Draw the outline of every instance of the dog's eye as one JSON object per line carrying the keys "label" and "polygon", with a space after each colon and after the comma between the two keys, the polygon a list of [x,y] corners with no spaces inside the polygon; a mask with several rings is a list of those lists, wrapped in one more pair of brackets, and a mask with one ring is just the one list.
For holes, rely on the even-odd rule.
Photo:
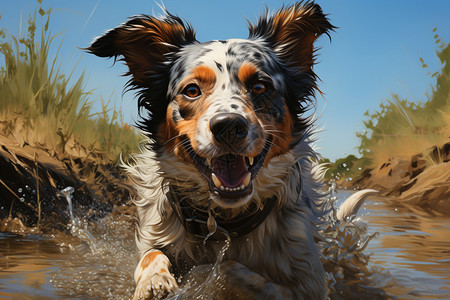
{"label": "dog's eye", "polygon": [[194,84],[189,84],[189,85],[185,87],[182,93],[189,98],[195,98],[201,95],[201,91],[198,85]]}
{"label": "dog's eye", "polygon": [[253,93],[257,94],[261,94],[265,93],[266,89],[266,85],[264,83],[260,82],[256,82],[252,87],[252,89],[251,89]]}

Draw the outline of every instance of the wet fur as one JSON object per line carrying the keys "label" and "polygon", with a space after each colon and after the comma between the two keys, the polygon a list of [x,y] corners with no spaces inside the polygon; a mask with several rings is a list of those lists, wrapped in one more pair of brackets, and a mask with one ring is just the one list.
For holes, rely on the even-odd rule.
{"label": "wet fur", "polygon": [[[160,292],[170,292],[176,283],[171,276],[167,276],[169,269],[168,257],[178,275],[198,265],[214,263],[223,244],[209,241],[205,244],[187,233],[168,202],[166,195],[169,185],[176,186],[181,195],[189,198],[197,207],[205,209],[211,196],[207,185],[183,147],[187,135],[196,152],[206,156],[213,152],[203,137],[197,137],[196,123],[223,109],[230,110],[223,102],[229,101],[242,106],[241,113],[271,129],[275,137],[265,161],[253,183],[254,188],[250,201],[244,205],[223,210],[230,217],[247,210],[252,201],[259,207],[264,200],[276,195],[276,206],[262,224],[249,234],[233,240],[221,266],[234,294],[255,299],[279,298],[294,299],[324,299],[326,295],[325,278],[317,244],[320,239],[319,224],[323,215],[327,213],[322,189],[320,167],[312,163],[318,159],[311,145],[314,131],[312,120],[303,116],[313,101],[316,77],[313,68],[315,39],[333,28],[319,6],[310,2],[283,8],[273,14],[266,13],[255,25],[250,24],[249,40],[215,41],[201,44],[196,41],[193,29],[178,18],[168,13],[161,18],[137,16],[96,40],[87,50],[101,57],[121,57],[129,67],[131,78],[128,88],[137,90],[139,106],[144,113],[140,126],[148,138],[140,153],[133,156],[133,163],[125,167],[139,194],[134,201],[138,211],[139,223],[136,239],[141,258],[135,274],[137,285],[135,299],[150,298]],[[247,71],[238,72],[244,63],[254,63],[271,77],[274,91],[269,102],[258,102],[238,89]],[[184,103],[179,94],[183,81],[199,65],[206,65],[215,71],[214,76],[203,73],[206,98],[194,103]],[[214,60],[216,69],[207,52],[217,53],[222,48],[227,49],[223,62]],[[256,153],[261,147],[261,138],[252,141],[256,144],[246,147]],[[229,74],[242,74],[233,78],[224,76],[225,68]],[[219,89],[231,96],[222,100]],[[213,202],[213,209],[221,209],[220,204]],[[151,276],[157,276],[159,281],[151,282]],[[255,136],[270,134],[264,130]],[[255,133],[262,129],[254,126]],[[227,84],[217,84],[223,79]],[[163,250],[164,254],[154,250]]]}

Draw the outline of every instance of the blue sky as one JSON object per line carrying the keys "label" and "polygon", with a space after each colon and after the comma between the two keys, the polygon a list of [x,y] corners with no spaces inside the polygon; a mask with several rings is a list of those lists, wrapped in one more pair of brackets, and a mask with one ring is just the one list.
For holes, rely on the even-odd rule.
{"label": "blue sky", "polygon": [[[364,129],[362,121],[366,110],[373,111],[393,93],[415,101],[425,101],[435,82],[428,73],[439,71],[441,67],[437,58],[433,28],[437,27],[437,32],[443,41],[450,42],[450,1],[438,0],[423,1],[413,0],[352,1],[348,0],[333,1],[317,0],[334,25],[339,27],[333,34],[331,44],[325,36],[316,43],[321,48],[315,70],[321,79],[319,86],[325,97],[317,96],[317,114],[321,116],[317,123],[323,130],[318,137],[319,152],[329,158],[334,159],[357,153],[358,140],[355,133]],[[123,94],[123,87],[128,78],[121,76],[127,69],[119,63],[112,67],[112,62],[82,52],[78,47],[86,47],[96,37],[135,14],[157,14],[162,13],[156,1],[150,0],[129,1],[95,0],[62,1],[58,0],[43,0],[42,5],[44,9],[52,8],[51,27],[52,33],[62,33],[55,41],[53,55],[61,42],[59,53],[63,69],[68,75],[75,67],[74,78],[84,71],[86,75],[86,88],[93,92],[94,109],[100,110],[100,98],[110,99],[123,109],[125,121],[132,124],[136,118],[136,103],[131,92]],[[267,5],[270,11],[276,10],[284,4],[290,5],[292,1],[264,1],[258,0],[234,1],[207,1],[165,0],[164,4],[170,12],[190,22],[197,29],[197,40],[204,41],[215,39],[244,38],[248,36],[246,20],[255,21]],[[28,12],[38,4],[36,0],[0,0],[0,28],[7,28],[7,33],[18,34],[22,14],[22,33],[25,29]],[[423,70],[420,61],[421,56],[429,67]]]}

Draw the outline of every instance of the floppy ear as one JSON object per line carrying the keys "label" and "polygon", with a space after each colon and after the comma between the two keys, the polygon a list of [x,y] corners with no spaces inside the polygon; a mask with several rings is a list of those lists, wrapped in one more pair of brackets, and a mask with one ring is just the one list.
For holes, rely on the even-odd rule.
{"label": "floppy ear", "polygon": [[128,22],[108,32],[94,41],[90,47],[86,48],[89,52],[101,57],[115,57],[122,55],[129,68],[129,72],[125,75],[133,75],[133,80],[135,84],[143,83],[147,77],[158,64],[161,64],[167,60],[166,54],[177,51],[181,46],[195,41],[195,32],[189,25],[185,26],[181,19],[166,12],[166,16],[162,19],[158,19],[147,15],[142,15],[131,18]]}
{"label": "floppy ear", "polygon": [[322,34],[328,34],[328,30],[333,30],[335,27],[331,25],[322,10],[320,6],[312,2],[302,3],[300,2],[286,8],[282,8],[270,17],[268,13],[259,19],[257,25],[249,24],[250,38],[253,39],[261,38],[267,41],[281,60],[289,66],[293,67],[297,67],[304,71],[310,70],[314,63],[314,41]]}

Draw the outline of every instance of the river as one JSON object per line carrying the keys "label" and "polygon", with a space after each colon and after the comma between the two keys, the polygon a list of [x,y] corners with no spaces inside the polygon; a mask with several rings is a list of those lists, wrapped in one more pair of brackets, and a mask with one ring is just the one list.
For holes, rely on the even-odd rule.
{"label": "river", "polygon": [[[130,299],[134,289],[133,272],[138,259],[134,243],[134,219],[126,216],[110,215],[93,223],[84,223],[80,215],[77,226],[80,231],[71,231],[73,235],[56,232],[44,235],[36,234],[23,236],[10,233],[0,233],[0,299]],[[404,299],[450,299],[450,219],[439,215],[438,212],[425,212],[413,207],[401,206],[392,199],[371,197],[363,206],[353,222],[366,232],[365,237],[375,234],[375,238],[370,241],[364,251],[368,258],[367,267],[376,273],[372,278],[372,286],[367,286],[367,290],[377,288],[385,292],[385,298]],[[351,192],[340,189],[337,194],[339,203],[349,196]],[[352,299],[356,296],[340,295],[339,299]],[[203,298],[209,298],[204,293]]]}

